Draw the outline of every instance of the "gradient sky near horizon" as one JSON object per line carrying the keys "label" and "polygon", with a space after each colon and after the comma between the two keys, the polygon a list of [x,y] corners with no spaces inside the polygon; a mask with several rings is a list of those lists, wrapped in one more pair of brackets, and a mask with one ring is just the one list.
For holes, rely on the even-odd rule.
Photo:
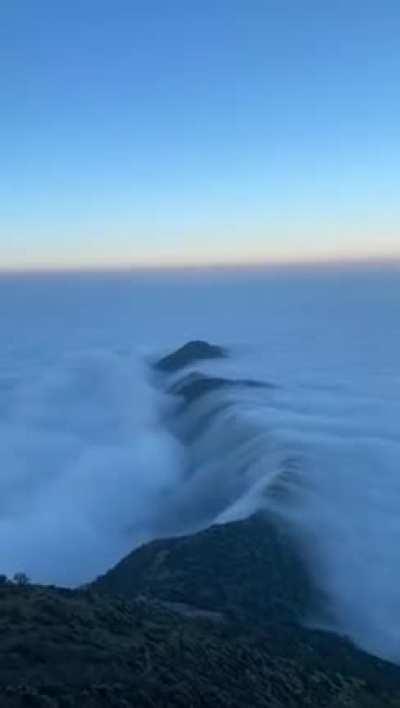
{"label": "gradient sky near horizon", "polygon": [[0,268],[52,267],[301,260],[327,258],[400,257],[400,4],[398,0],[200,0],[9,0],[0,8]]}

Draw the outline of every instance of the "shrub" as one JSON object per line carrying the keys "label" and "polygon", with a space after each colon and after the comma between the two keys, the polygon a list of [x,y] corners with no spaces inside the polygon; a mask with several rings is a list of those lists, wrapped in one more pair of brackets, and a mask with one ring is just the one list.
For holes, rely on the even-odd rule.
{"label": "shrub", "polygon": [[14,583],[21,586],[29,584],[29,579],[27,575],[22,572],[18,572],[14,574],[13,579]]}

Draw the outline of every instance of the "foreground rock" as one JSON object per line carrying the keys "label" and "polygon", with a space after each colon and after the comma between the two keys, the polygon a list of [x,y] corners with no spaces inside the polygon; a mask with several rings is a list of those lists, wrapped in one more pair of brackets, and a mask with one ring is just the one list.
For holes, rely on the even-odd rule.
{"label": "foreground rock", "polygon": [[226,358],[227,352],[224,348],[199,340],[195,340],[186,344],[174,352],[166,356],[154,364],[154,368],[160,371],[168,373],[172,373],[201,360]]}

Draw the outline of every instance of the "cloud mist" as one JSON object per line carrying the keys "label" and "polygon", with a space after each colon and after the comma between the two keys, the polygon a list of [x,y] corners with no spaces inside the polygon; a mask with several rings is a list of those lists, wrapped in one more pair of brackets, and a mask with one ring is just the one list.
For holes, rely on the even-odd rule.
{"label": "cloud mist", "polygon": [[[400,580],[398,567],[400,487],[398,481],[400,446],[398,299],[398,272],[319,272],[268,277],[263,273],[237,278],[170,277],[138,281],[133,278],[70,278],[0,282],[0,302],[7,303],[9,315],[2,324],[0,363],[0,573],[25,572],[35,581],[73,585],[86,582],[109,567],[137,545],[156,536],[193,531],[211,523],[240,518],[261,507],[277,511],[293,524],[315,582],[327,599],[325,615],[306,619],[342,631],[368,650],[400,662],[400,650],[395,630],[400,614],[397,589]],[[150,348],[155,356],[198,336],[232,347],[230,360],[203,365],[203,371],[233,378],[253,378],[276,383],[276,389],[234,389],[200,399],[183,417],[175,417],[173,400],[150,381],[146,360]]]}

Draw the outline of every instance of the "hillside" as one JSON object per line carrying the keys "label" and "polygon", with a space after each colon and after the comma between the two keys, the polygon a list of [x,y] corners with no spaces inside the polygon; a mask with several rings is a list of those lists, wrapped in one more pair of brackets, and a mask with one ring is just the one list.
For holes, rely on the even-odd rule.
{"label": "hillside", "polygon": [[96,590],[131,598],[142,595],[164,601],[184,603],[204,609],[222,613],[231,620],[261,624],[297,621],[311,609],[313,591],[288,529],[281,524],[274,523],[263,514],[257,514],[250,519],[212,527],[193,535],[154,541],[134,551],[103,576],[99,577],[92,587]]}
{"label": "hillside", "polygon": [[94,708],[98,706],[138,707],[173,706],[184,708],[188,706],[268,706],[274,708],[288,708],[298,706],[356,706],[375,707],[400,705],[399,672],[396,668],[367,656],[334,637],[270,627],[269,631],[258,631],[245,625],[223,621],[218,617],[190,618],[148,599],[132,601],[99,595],[90,590],[71,591],[52,588],[3,586],[0,591],[0,705],[6,707],[33,706]]}

